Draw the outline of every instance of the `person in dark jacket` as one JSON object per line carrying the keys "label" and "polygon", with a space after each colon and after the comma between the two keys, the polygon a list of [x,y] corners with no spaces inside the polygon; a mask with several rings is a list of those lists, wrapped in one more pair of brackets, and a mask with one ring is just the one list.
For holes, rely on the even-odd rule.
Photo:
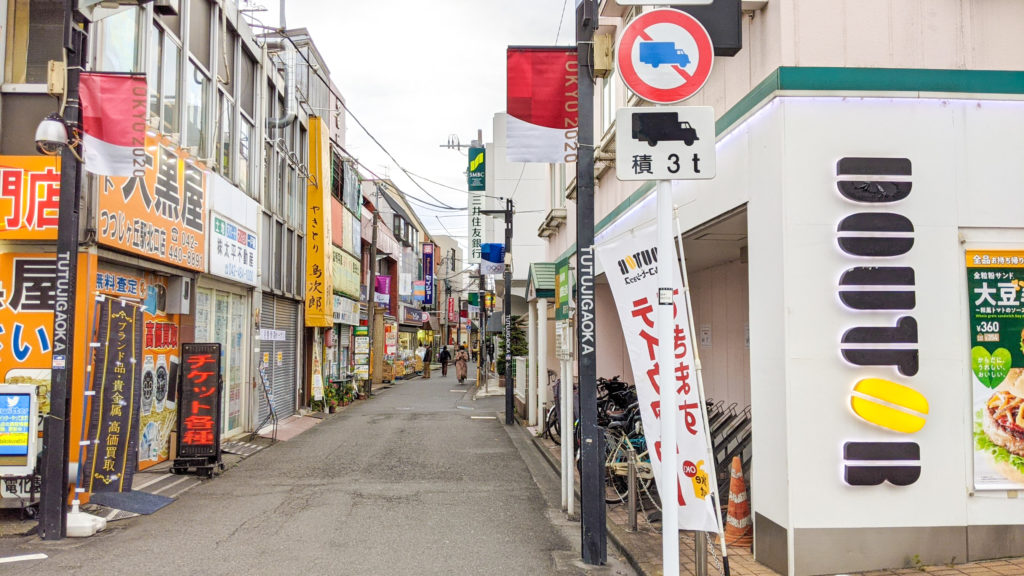
{"label": "person in dark jacket", "polygon": [[432,350],[430,346],[428,346],[425,351],[423,361],[423,379],[430,379],[430,367],[432,360]]}
{"label": "person in dark jacket", "polygon": [[451,355],[447,348],[447,346],[443,346],[438,356],[438,359],[441,365],[442,376],[444,377],[447,376],[448,363],[449,363],[451,359]]}

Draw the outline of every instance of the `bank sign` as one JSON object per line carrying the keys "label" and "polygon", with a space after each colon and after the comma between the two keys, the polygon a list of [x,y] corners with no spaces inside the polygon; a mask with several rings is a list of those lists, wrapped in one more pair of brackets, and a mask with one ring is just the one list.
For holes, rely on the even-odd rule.
{"label": "bank sign", "polygon": [[256,234],[221,215],[211,211],[210,218],[212,225],[209,241],[209,270],[211,274],[257,287],[257,269],[258,255]]}

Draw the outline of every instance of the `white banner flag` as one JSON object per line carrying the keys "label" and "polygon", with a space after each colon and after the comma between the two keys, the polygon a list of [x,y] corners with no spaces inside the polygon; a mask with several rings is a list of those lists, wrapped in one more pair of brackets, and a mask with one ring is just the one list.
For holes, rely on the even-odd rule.
{"label": "white banner flag", "polygon": [[633,371],[645,436],[659,493],[666,494],[666,487],[661,486],[661,458],[660,387],[663,373],[672,376],[667,381],[677,389],[678,421],[677,442],[679,487],[671,490],[679,495],[679,529],[717,532],[716,509],[709,482],[717,482],[713,460],[708,453],[705,427],[702,414],[686,307],[681,293],[682,278],[673,252],[666,263],[673,266],[675,336],[671,344],[675,351],[676,364],[670,371],[659,367],[656,323],[658,300],[658,263],[656,226],[651,224],[594,247],[603,268],[616,304]]}

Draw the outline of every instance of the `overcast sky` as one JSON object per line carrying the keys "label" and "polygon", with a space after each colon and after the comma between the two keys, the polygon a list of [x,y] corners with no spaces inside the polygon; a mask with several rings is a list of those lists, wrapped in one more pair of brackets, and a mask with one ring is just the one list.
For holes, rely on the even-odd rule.
{"label": "overcast sky", "polygon": [[[408,172],[465,191],[466,152],[441,148],[453,133],[465,145],[482,129],[484,142],[491,142],[493,115],[506,109],[506,48],[510,45],[571,45],[574,41],[574,0],[286,0],[286,27],[308,29],[349,109]],[[407,178],[398,167],[349,116],[345,148],[379,176],[389,175],[407,195],[435,202]],[[456,237],[467,234],[465,212],[432,211],[414,203],[420,218],[431,232],[445,234],[442,224]],[[466,207],[468,195],[420,180],[421,186],[450,206]],[[257,0],[267,11],[254,14],[265,25],[278,27],[278,0]]]}

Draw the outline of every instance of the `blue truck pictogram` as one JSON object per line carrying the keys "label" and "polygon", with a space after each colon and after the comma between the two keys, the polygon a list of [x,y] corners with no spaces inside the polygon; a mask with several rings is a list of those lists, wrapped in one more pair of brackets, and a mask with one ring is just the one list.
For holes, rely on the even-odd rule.
{"label": "blue truck pictogram", "polygon": [[676,49],[674,42],[641,42],[639,45],[639,58],[640,62],[648,64],[655,68],[662,64],[674,64],[684,68],[691,62],[689,57],[682,49]]}

